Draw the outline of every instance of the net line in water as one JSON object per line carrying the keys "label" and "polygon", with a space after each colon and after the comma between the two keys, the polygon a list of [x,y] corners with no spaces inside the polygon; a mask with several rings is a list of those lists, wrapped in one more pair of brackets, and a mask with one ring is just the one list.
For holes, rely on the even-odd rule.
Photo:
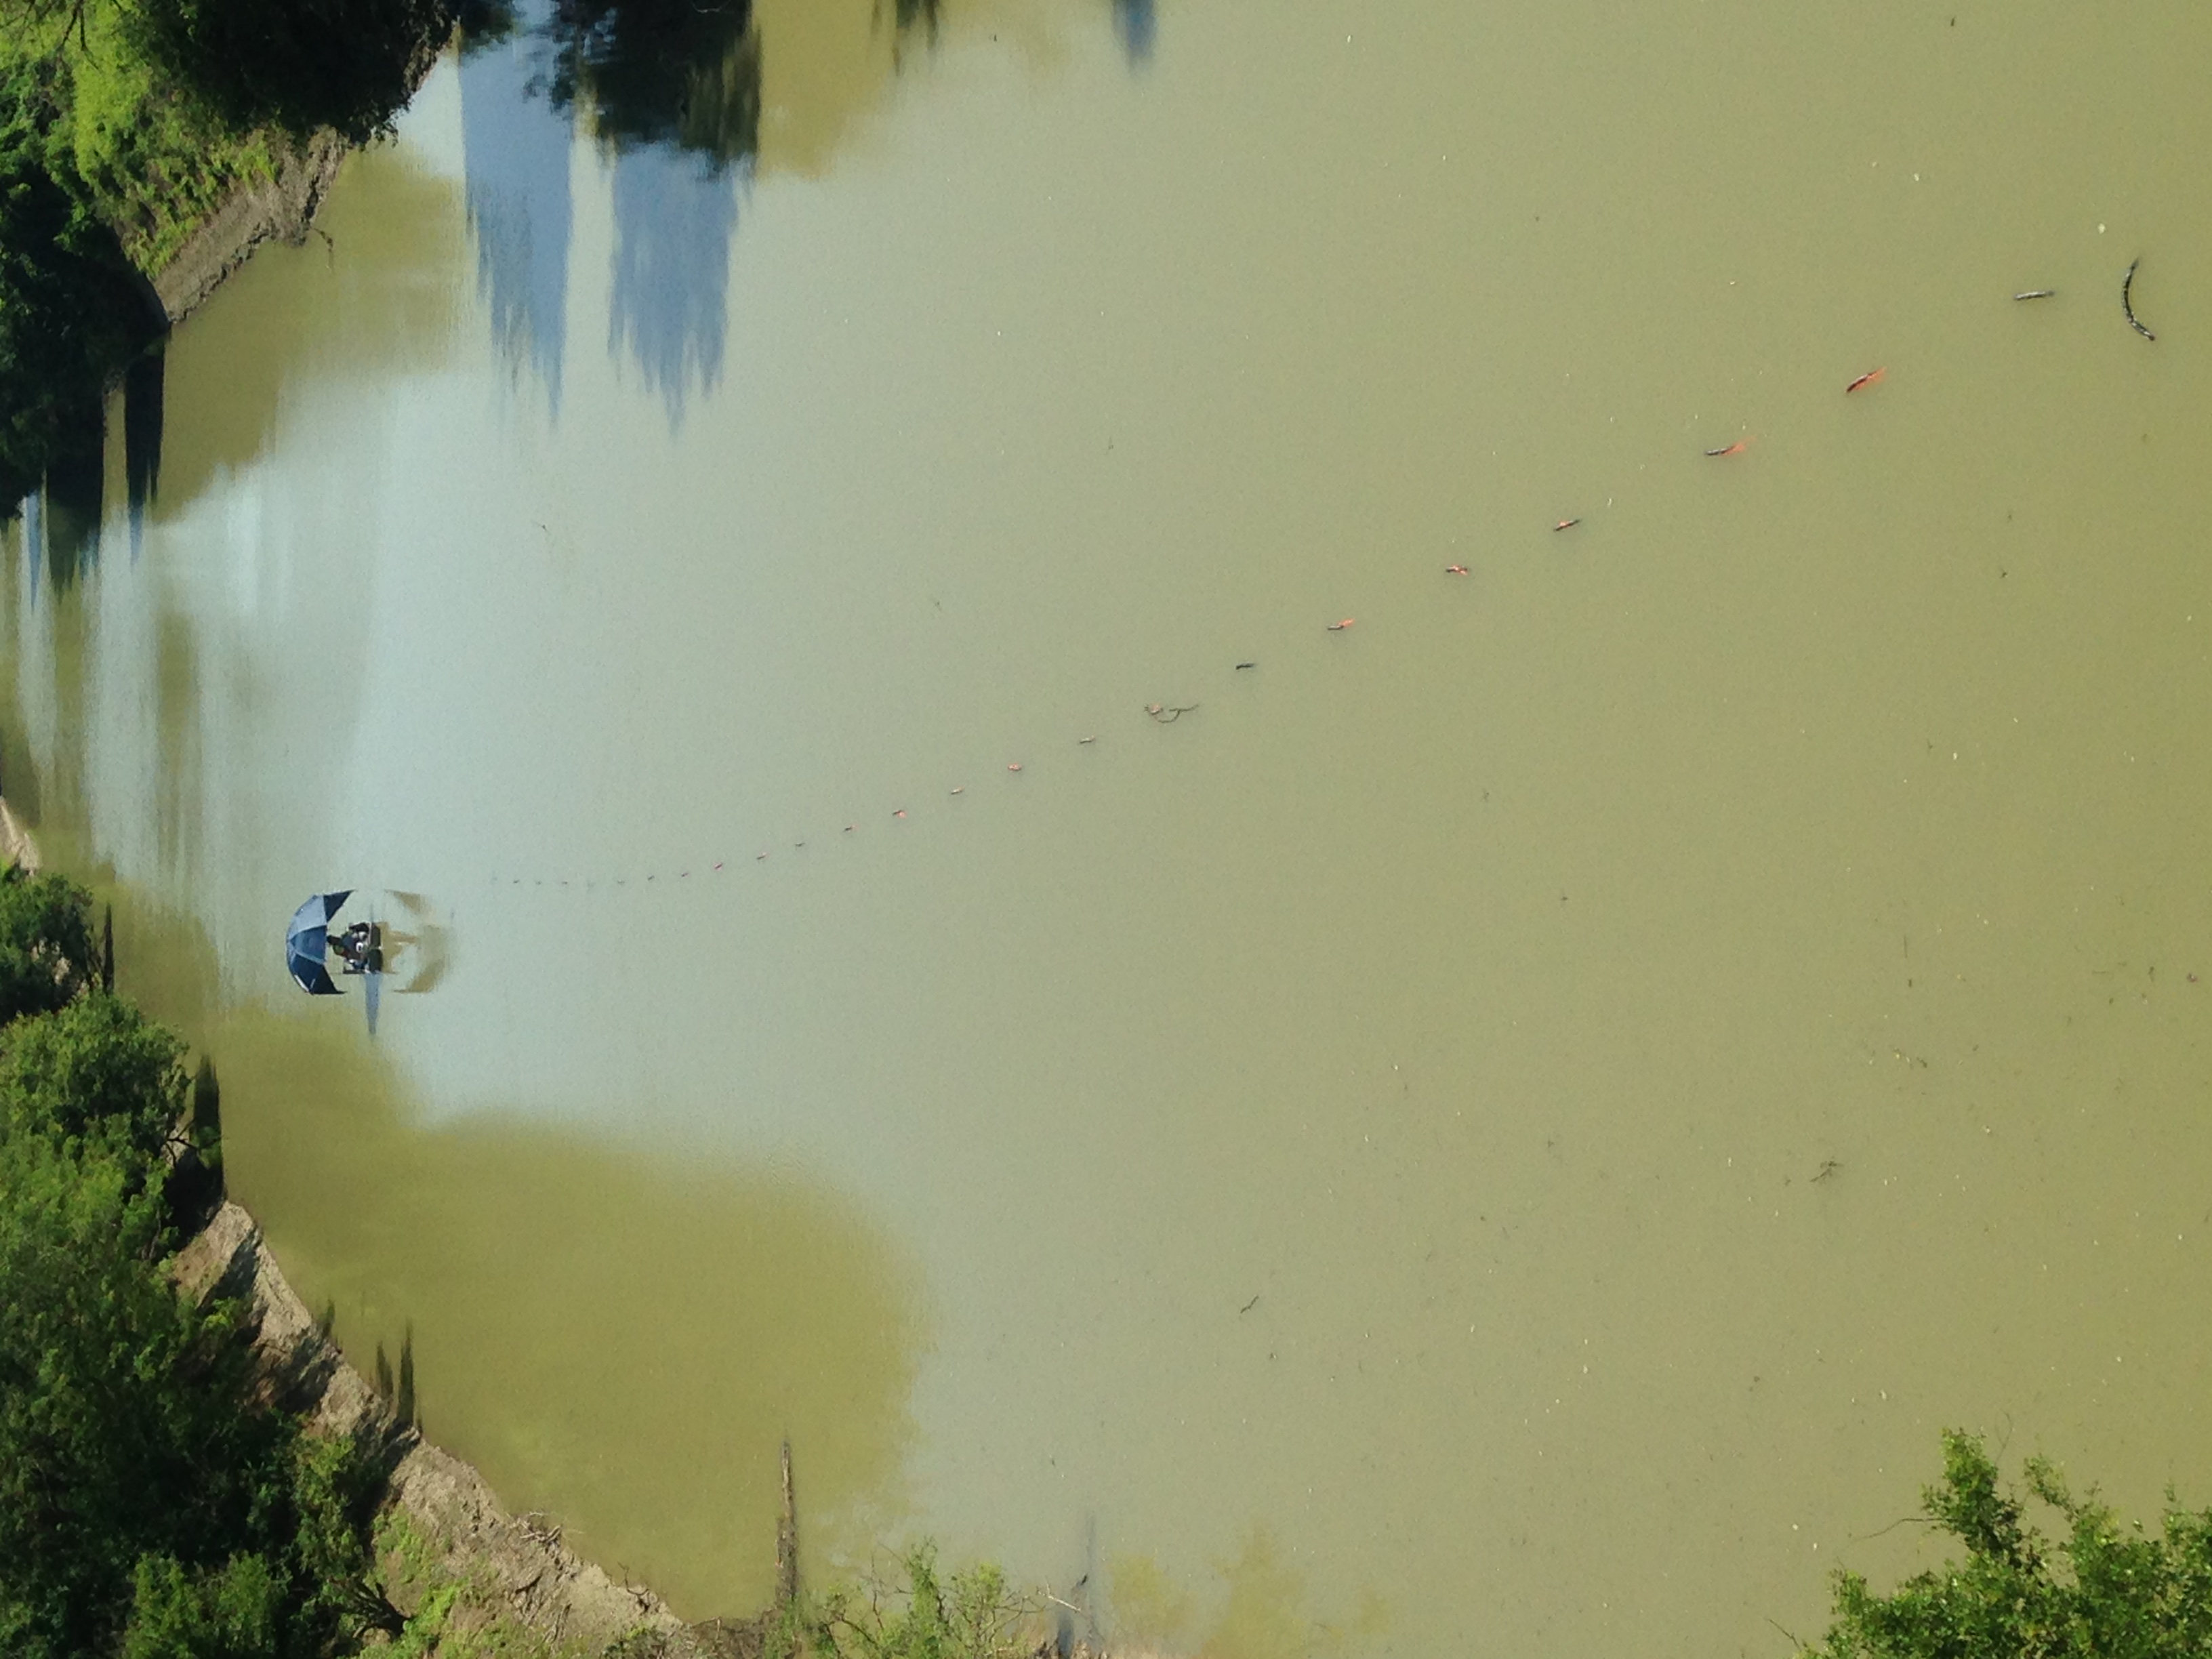
{"label": "net line in water", "polygon": [[[747,855],[732,851],[711,860],[702,859],[690,866],[620,876],[570,877],[525,876],[496,872],[488,880],[494,886],[595,890],[708,878],[769,860],[778,850],[805,851],[818,839],[842,840],[860,834],[862,820],[854,820],[823,836],[810,836],[785,848],[767,848]],[[1200,708],[1200,702],[1181,704],[1154,702],[1143,705],[1142,714],[1156,726],[1171,726]],[[2127,324],[2147,340],[2156,338],[2134,315],[2130,289],[2140,259],[2130,264],[2122,284],[2122,309]],[[1724,444],[1699,451],[1707,459],[1727,460],[1747,454],[1756,440],[1747,432]],[[1857,374],[1843,386],[1846,397],[1886,383],[1889,371],[1885,364]],[[1573,531],[1585,524],[1584,515],[1577,514],[1560,517],[1547,526],[1553,534]],[[2011,293],[2014,301],[2056,298],[2057,289],[2041,288]],[[1356,627],[1357,617],[1348,617],[1322,625],[1323,634],[1343,634]],[[1005,763],[1009,779],[1027,775],[1030,762],[1014,759]],[[911,808],[902,805],[889,808],[888,820],[896,824],[911,821]],[[1446,577],[1468,577],[1473,574],[1466,565],[1454,562],[1443,568]],[[966,797],[969,790],[965,783],[950,787],[939,802]],[[1257,659],[1236,661],[1230,672],[1239,674],[1259,668]],[[1073,745],[1086,749],[1101,741],[1096,733],[1074,738]]]}

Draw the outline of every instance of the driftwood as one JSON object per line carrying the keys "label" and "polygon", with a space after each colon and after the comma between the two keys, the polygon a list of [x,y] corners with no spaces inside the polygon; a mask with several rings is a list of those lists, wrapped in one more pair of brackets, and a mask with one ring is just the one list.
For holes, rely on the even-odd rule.
{"label": "driftwood", "polygon": [[796,1520],[791,1443],[787,1435],[781,1443],[781,1505],[776,1540],[776,1605],[779,1610],[795,1606],[799,1591]]}

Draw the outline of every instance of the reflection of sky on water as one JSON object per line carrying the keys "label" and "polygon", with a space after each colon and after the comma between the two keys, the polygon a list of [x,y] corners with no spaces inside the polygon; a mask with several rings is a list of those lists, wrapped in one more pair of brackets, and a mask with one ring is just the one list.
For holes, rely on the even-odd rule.
{"label": "reflection of sky on water", "polygon": [[612,163],[612,204],[616,228],[609,334],[610,352],[627,350],[667,410],[672,425],[680,419],[686,398],[695,390],[703,393],[719,384],[723,367],[731,242],[738,221],[738,194],[746,171],[666,144],[622,149]]}
{"label": "reflection of sky on water", "polygon": [[459,61],[459,82],[468,213],[477,242],[478,280],[501,354],[518,369],[526,362],[544,382],[552,410],[558,414],[568,250],[572,225],[569,173],[572,127],[568,112],[540,95],[551,48],[544,31],[552,14],[549,0],[523,0],[517,11],[518,27],[503,39],[472,46]]}

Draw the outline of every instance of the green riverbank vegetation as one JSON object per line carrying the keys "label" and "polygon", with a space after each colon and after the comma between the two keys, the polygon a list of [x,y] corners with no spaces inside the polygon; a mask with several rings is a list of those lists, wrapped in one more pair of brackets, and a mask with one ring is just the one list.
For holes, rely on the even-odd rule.
{"label": "green riverbank vegetation", "polygon": [[767,1613],[743,1623],[713,1622],[678,1633],[641,1629],[617,1639],[599,1655],[586,1656],[519,1623],[495,1576],[484,1568],[457,1574],[404,1512],[393,1509],[377,1523],[377,1555],[395,1600],[415,1609],[400,1632],[374,1650],[380,1659],[1043,1659],[1057,1651],[1052,1621],[1041,1616],[1041,1598],[1017,1595],[996,1568],[987,1565],[945,1573],[928,1545],[917,1546],[879,1579],[844,1579],[822,1595],[801,1594]]}
{"label": "green riverbank vegetation", "polygon": [[155,346],[166,323],[149,285],[209,216],[238,189],[271,180],[282,159],[320,130],[362,143],[387,125],[453,25],[451,0],[0,0],[0,513],[34,489],[58,454],[97,441],[103,395],[133,357]]}
{"label": "green riverbank vegetation", "polygon": [[191,1085],[179,1040],[106,989],[86,892],[61,877],[10,870],[0,878],[0,1650],[21,1659],[321,1655],[400,1623],[371,1580],[371,1528],[382,1479],[368,1448],[315,1437],[264,1397],[241,1307],[228,1299],[197,1306],[176,1294],[162,1267],[220,1189],[194,1149]]}
{"label": "green riverbank vegetation", "polygon": [[925,1543],[910,1549],[900,1563],[900,1575],[885,1583],[844,1583],[817,1596],[799,1595],[768,1625],[766,1652],[794,1659],[1001,1659],[1052,1652],[1053,1641],[1039,1635],[1042,1610],[1035,1599],[1017,1596],[996,1567],[987,1565],[950,1574],[940,1571],[933,1549]]}
{"label": "green riverbank vegetation", "polygon": [[[2043,1458],[2027,1460],[2023,1490],[2008,1489],[1981,1440],[1957,1431],[1944,1436],[1944,1479],[1923,1492],[1923,1518],[1934,1529],[1964,1543],[1966,1558],[1914,1576],[1886,1595],[1875,1592],[1862,1576],[1844,1571],[1834,1576],[1834,1620],[1820,1643],[1799,1647],[1798,1659],[2181,1659],[2212,1653],[2212,1508],[2194,1513],[2179,1508],[2169,1488],[2166,1513],[2158,1531],[2122,1521],[2093,1493],[2077,1497],[2056,1467]],[[2030,1521],[2032,1504],[2051,1516],[2057,1535],[2047,1536]]]}
{"label": "green riverbank vegetation", "polygon": [[[204,1056],[190,1070],[182,1041],[114,993],[112,933],[94,921],[90,894],[64,877],[0,871],[0,1651],[13,1659],[306,1659],[368,1651],[459,1659],[589,1659],[575,1644],[521,1622],[490,1565],[458,1570],[391,1498],[388,1478],[415,1413],[416,1366],[410,1332],[394,1367],[378,1352],[382,1411],[349,1438],[315,1434],[277,1399],[254,1349],[250,1309],[235,1295],[195,1302],[174,1287],[167,1263],[223,1199],[220,1086]],[[885,1582],[845,1581],[802,1596],[793,1569],[775,1611],[742,1624],[636,1632],[612,1650],[631,1659],[805,1654],[834,1659],[1004,1659],[1039,1650],[1042,1599],[1018,1597],[994,1567],[943,1572],[924,1547]]]}

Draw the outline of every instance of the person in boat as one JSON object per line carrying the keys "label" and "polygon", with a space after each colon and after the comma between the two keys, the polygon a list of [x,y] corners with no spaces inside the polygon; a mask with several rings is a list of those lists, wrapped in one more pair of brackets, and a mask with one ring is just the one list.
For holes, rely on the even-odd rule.
{"label": "person in boat", "polygon": [[327,934],[327,942],[330,951],[337,960],[343,973],[361,972],[358,951],[350,935],[346,933],[334,932]]}
{"label": "person in boat", "polygon": [[374,937],[372,925],[365,921],[356,923],[346,932],[327,935],[329,946],[339,958],[343,974],[353,975],[366,973],[369,965],[369,951]]}

